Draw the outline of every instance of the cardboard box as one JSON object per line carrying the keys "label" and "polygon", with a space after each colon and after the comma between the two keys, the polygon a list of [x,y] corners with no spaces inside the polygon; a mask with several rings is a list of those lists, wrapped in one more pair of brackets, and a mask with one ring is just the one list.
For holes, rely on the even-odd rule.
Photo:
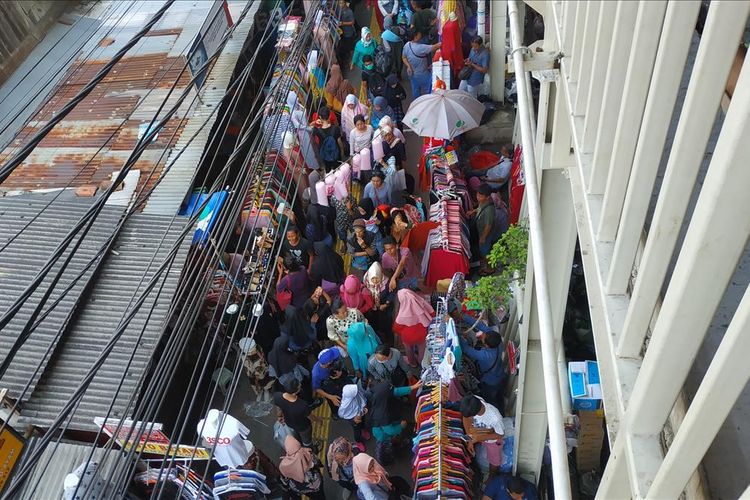
{"label": "cardboard box", "polygon": [[576,450],[576,457],[577,467],[580,472],[587,472],[600,466],[600,459],[602,447],[606,438],[604,424],[604,414],[602,410],[594,411],[579,411],[578,416],[580,428],[578,438],[578,446]]}
{"label": "cardboard box", "polygon": [[572,401],[572,406],[574,410],[595,410],[600,409],[602,397],[598,368],[598,364],[594,361],[568,362],[568,372],[570,392]]}

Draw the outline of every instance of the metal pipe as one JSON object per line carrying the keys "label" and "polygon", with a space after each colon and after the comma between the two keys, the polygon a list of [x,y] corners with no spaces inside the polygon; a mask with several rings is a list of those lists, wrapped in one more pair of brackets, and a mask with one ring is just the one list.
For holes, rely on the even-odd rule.
{"label": "metal pipe", "polygon": [[[520,83],[517,87],[518,99],[518,115],[521,128],[524,167],[526,180],[526,199],[529,217],[529,230],[532,249],[531,253],[534,272],[534,283],[538,305],[541,346],[550,446],[555,497],[561,499],[571,499],[567,453],[557,361],[557,357],[551,309],[541,223],[542,219],[534,149],[534,141],[528,108],[532,107],[531,98],[526,85]],[[516,0],[508,0],[508,15],[510,23],[512,53],[516,77],[520,82],[524,77],[521,28]]]}

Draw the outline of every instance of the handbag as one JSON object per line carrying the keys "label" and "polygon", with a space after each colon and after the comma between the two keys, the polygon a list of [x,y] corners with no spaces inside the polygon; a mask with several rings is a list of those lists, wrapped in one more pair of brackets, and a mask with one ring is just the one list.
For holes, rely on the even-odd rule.
{"label": "handbag", "polygon": [[460,70],[458,75],[458,79],[462,81],[464,80],[468,80],[471,76],[473,72],[473,68],[467,65],[464,65],[462,69]]}
{"label": "handbag", "polygon": [[293,296],[292,292],[288,289],[284,289],[276,292],[276,301],[282,311],[286,309],[291,304]]}

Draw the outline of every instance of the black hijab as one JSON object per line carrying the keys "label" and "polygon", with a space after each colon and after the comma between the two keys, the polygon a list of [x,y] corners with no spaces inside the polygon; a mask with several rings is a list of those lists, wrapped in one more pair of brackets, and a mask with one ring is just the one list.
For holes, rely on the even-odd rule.
{"label": "black hijab", "polygon": [[369,198],[362,198],[359,203],[359,207],[363,209],[365,213],[360,217],[355,217],[358,218],[369,219],[374,214],[375,208],[373,200]]}
{"label": "black hijab", "polygon": [[319,286],[322,279],[332,283],[341,284],[345,278],[343,257],[323,242],[317,242],[313,244],[316,256],[311,269],[311,278],[315,286]]}
{"label": "black hijab", "polygon": [[309,319],[304,310],[290,305],[285,311],[285,322],[282,328],[283,332],[299,346],[306,346],[309,342],[309,336],[311,328]]}
{"label": "black hijab", "polygon": [[281,335],[274,341],[273,346],[268,356],[268,363],[274,368],[277,377],[292,372],[297,364],[296,357],[289,349],[289,341],[287,335]]}
{"label": "black hijab", "polygon": [[368,398],[370,406],[370,419],[373,427],[387,426],[399,419],[395,412],[395,399],[393,395],[393,387],[390,381],[383,381],[373,384],[369,391]]}

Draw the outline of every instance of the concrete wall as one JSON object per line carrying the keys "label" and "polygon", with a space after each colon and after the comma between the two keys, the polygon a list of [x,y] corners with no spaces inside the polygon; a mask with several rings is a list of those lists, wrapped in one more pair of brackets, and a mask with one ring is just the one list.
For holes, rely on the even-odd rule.
{"label": "concrete wall", "polygon": [[57,19],[67,10],[78,2],[71,1],[41,0],[33,1],[5,0],[0,3],[0,85],[4,82],[43,37],[44,34]]}

